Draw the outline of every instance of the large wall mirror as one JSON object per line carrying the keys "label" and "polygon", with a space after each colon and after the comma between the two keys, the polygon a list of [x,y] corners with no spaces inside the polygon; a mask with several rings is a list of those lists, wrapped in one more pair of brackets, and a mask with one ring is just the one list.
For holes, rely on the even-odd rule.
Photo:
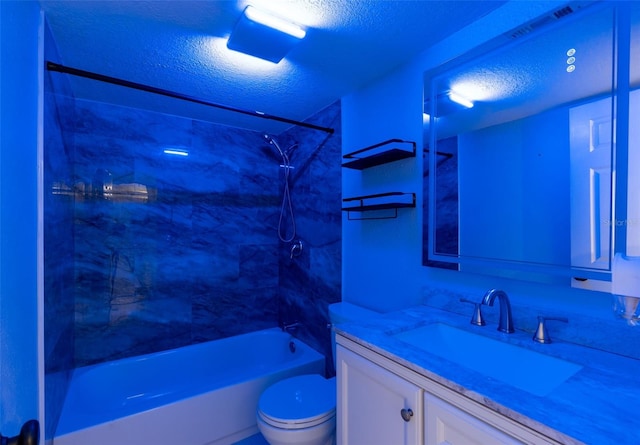
{"label": "large wall mirror", "polygon": [[[500,47],[437,75],[425,74],[425,159],[425,221],[423,261],[425,265],[515,277],[549,275],[555,280],[610,279],[614,229],[614,191],[612,167],[615,156],[615,142],[619,63],[615,6],[598,4],[575,11],[561,9],[502,37]],[[640,72],[631,68],[631,81],[621,91],[637,88],[640,83]],[[639,15],[635,12],[632,29],[637,29]]]}

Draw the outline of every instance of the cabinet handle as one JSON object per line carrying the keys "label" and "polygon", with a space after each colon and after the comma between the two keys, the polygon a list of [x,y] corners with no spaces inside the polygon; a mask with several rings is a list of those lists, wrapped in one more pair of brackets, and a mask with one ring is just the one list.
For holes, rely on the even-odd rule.
{"label": "cabinet handle", "polygon": [[401,409],[400,413],[402,418],[405,422],[409,422],[411,418],[413,415],[413,411],[410,409]]}

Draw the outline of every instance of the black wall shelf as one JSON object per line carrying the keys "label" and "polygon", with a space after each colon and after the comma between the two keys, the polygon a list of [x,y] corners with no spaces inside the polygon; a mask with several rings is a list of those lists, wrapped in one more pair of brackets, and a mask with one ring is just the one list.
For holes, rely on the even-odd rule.
{"label": "black wall shelf", "polygon": [[[415,193],[407,192],[387,192],[378,194],[358,196],[343,199],[343,204],[342,211],[347,211],[350,219],[389,219],[397,217],[397,210],[400,208],[416,208],[416,197]],[[352,218],[350,212],[359,212],[376,211],[379,210],[394,210],[393,216],[378,216],[362,218]]]}
{"label": "black wall shelf", "polygon": [[400,139],[391,139],[365,148],[343,155],[344,161],[342,167],[360,170],[416,156],[416,143],[411,141],[407,141]]}

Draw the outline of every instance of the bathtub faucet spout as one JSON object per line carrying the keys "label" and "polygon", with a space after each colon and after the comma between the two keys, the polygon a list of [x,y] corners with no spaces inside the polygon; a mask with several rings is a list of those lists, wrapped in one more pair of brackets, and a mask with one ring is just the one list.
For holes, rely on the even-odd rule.
{"label": "bathtub faucet spout", "polygon": [[302,324],[298,322],[294,322],[294,323],[289,324],[283,323],[282,328],[283,332],[292,333],[296,332],[301,326],[302,328]]}

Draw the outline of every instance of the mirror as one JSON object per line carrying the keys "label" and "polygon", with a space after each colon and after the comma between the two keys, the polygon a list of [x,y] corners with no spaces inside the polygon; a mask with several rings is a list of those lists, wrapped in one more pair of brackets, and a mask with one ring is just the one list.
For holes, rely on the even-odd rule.
{"label": "mirror", "polygon": [[425,74],[425,112],[429,117],[425,124],[425,200],[424,265],[521,278],[531,274],[609,279],[613,241],[612,168],[615,115],[614,86],[615,11],[611,5],[597,5],[563,15],[557,11],[503,36],[499,48],[440,74]]}

